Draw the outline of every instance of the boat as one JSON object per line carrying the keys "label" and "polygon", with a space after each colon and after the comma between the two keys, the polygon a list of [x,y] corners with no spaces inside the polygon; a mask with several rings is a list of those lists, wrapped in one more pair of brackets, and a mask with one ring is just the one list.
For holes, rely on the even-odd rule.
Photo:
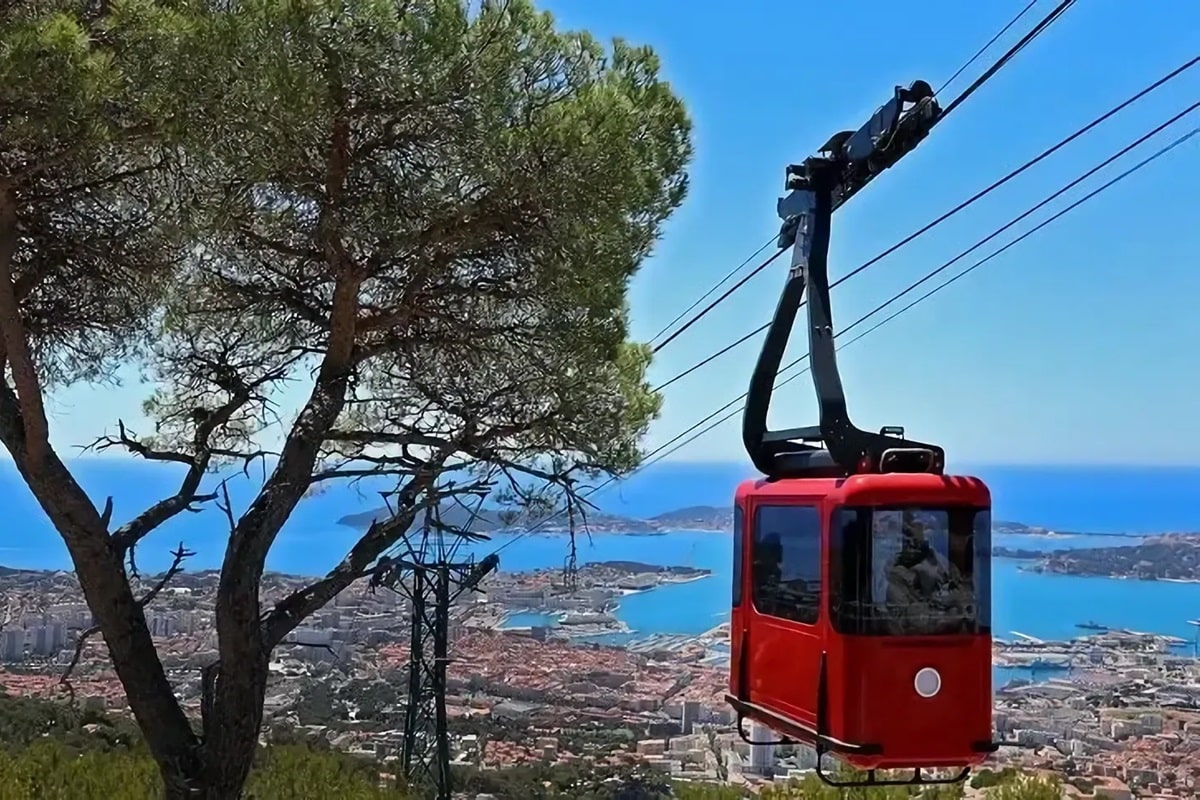
{"label": "boat", "polygon": [[1111,629],[1107,626],[1101,625],[1093,621],[1086,621],[1088,622],[1077,623],[1075,627],[1085,630],[1091,630],[1103,632],[1107,632]]}

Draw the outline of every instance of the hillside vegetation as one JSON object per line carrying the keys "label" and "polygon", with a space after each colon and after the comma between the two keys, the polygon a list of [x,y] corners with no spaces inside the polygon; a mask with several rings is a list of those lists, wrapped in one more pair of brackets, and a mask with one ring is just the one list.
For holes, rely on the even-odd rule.
{"label": "hillside vegetation", "polygon": [[[98,705],[86,703],[74,707],[42,699],[11,697],[0,693],[0,800],[156,800],[162,796],[162,782],[157,768],[132,721],[106,713]],[[577,800],[734,800],[750,797],[744,789],[727,786],[670,782],[665,776],[636,767],[594,769],[565,765],[531,764],[500,770],[465,768],[457,772],[457,786],[469,796],[482,792],[503,800],[543,800],[550,797]],[[249,800],[300,800],[307,798],[350,800],[419,800],[423,793],[400,786],[385,764],[351,756],[311,742],[281,740],[259,750],[243,796]],[[974,781],[975,786],[990,786],[989,796],[996,800],[1057,800],[1061,793],[1055,783],[1006,773],[983,772]],[[805,781],[770,786],[758,796],[764,800],[823,799],[843,796],[810,775]],[[867,800],[889,800],[916,796],[914,790],[894,787],[857,791],[855,796]],[[963,796],[961,785],[926,790],[926,800],[946,800]]]}

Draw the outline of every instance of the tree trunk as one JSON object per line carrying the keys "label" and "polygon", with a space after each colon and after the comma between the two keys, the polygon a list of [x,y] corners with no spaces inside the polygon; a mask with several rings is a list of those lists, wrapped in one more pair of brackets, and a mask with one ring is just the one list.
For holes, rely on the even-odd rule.
{"label": "tree trunk", "polygon": [[[0,181],[0,437],[26,484],[66,544],[84,595],[106,644],[114,667],[131,708],[155,760],[163,770],[194,770],[197,763],[197,740],[165,674],[148,629],[141,604],[136,600],[124,570],[122,549],[115,547],[101,514],[49,444],[40,386],[20,317],[11,274],[12,259],[17,247],[16,207],[11,185]],[[13,376],[16,392],[3,377],[6,363]]]}
{"label": "tree trunk", "polygon": [[[74,564],[78,580],[101,633],[131,709],[152,754],[165,775],[168,769],[194,772],[198,766],[198,742],[166,676],[146,623],[144,612],[134,596],[123,568],[121,554],[114,550],[99,513],[52,450],[43,457],[40,468],[31,470],[25,458],[15,458],[15,464],[50,520],[62,536]],[[0,389],[0,436],[14,453],[24,455],[23,447],[13,447],[22,437],[13,424],[15,408],[10,390]]]}
{"label": "tree trunk", "polygon": [[228,674],[222,674],[219,663],[205,670],[202,683],[203,743],[198,747],[196,759],[187,764],[158,760],[166,800],[240,800],[256,755],[268,672],[267,659],[262,658]]}
{"label": "tree trunk", "polygon": [[268,674],[268,657],[258,654],[238,663],[238,669],[225,673],[218,664],[213,670],[212,685],[212,704],[206,711],[203,721],[205,739],[204,752],[205,773],[209,794],[202,796],[207,800],[225,800],[239,797],[251,770],[258,746]]}
{"label": "tree trunk", "polygon": [[[167,679],[140,606],[125,575],[121,554],[114,549],[97,510],[52,450],[37,470],[30,470],[24,458],[15,460],[18,468],[67,545],[84,595],[99,627],[137,723],[160,770],[167,800],[236,800],[240,798],[256,753],[268,674],[269,649],[264,647],[257,612],[257,584],[241,587],[253,599],[243,607],[225,600],[221,638],[235,654],[228,674],[218,664],[205,673],[203,699],[203,740],[196,736]],[[14,407],[12,395],[0,389],[0,438],[14,444],[21,434],[12,426]]]}

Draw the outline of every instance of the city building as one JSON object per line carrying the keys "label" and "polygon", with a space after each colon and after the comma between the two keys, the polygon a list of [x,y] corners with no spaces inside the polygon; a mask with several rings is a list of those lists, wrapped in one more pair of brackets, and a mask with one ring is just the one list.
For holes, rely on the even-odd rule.
{"label": "city building", "polygon": [[749,748],[749,760],[748,771],[761,775],[772,775],[775,767],[775,753],[776,745],[771,743],[776,736],[770,729],[757,722],[752,722],[750,726],[750,738],[752,742],[758,742],[762,744],[751,744]]}

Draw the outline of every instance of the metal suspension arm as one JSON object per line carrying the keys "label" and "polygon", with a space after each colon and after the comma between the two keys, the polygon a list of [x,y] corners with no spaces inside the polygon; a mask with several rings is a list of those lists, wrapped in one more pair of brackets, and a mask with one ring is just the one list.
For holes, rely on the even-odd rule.
{"label": "metal suspension arm", "polygon": [[[756,469],[770,477],[780,476],[782,464],[784,473],[799,472],[813,476],[837,476],[844,473],[826,451],[809,441],[820,441],[820,433],[808,428],[772,431],[767,428],[767,417],[774,386],[798,311],[803,301],[809,270],[814,259],[823,263],[827,258],[832,210],[830,191],[823,191],[824,206],[818,209],[819,193],[806,189],[794,189],[789,195],[779,200],[777,210],[784,222],[776,245],[781,248],[792,246],[791,262],[784,287],[753,371],[743,414],[743,443]],[[835,373],[836,387],[830,390],[840,395],[840,377]],[[810,341],[813,325],[811,306],[809,312]]]}
{"label": "metal suspension arm", "polygon": [[[897,89],[896,99],[882,108],[857,134],[841,133],[822,149],[833,153],[808,159],[803,165],[787,167],[789,194],[778,202],[777,211],[783,221],[778,247],[792,247],[792,258],[784,289],[752,375],[743,418],[743,443],[754,465],[769,478],[806,477],[838,477],[862,472],[889,471],[942,472],[945,455],[941,447],[904,439],[901,428],[884,428],[879,434],[861,430],[851,423],[837,365],[829,297],[828,256],[831,219],[835,208],[879,172],[895,163],[907,150],[897,149],[902,142],[913,148],[937,119],[937,109],[930,96],[918,102],[908,116],[901,116],[902,100],[914,91]],[[806,289],[809,293],[807,312],[810,366],[820,410],[820,425],[775,431],[767,430],[767,414],[779,368]],[[868,152],[862,143],[869,132],[877,146]]]}

